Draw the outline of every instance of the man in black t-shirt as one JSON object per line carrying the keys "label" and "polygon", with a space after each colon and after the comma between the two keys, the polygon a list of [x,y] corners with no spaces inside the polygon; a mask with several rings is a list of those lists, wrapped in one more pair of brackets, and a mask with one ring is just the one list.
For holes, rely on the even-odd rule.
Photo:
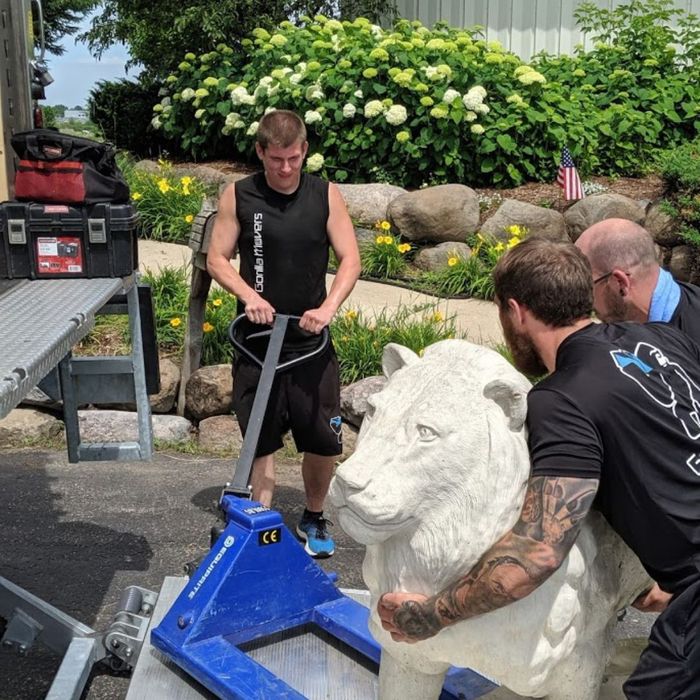
{"label": "man in black t-shirt", "polygon": [[690,335],[696,343],[700,345],[700,287],[675,280],[670,273],[658,264],[656,247],[651,236],[642,226],[626,219],[612,218],[598,222],[587,229],[580,235],[575,244],[589,259],[594,280],[594,308],[599,318],[605,322],[624,321],[657,321],[670,323]]}
{"label": "man in black t-shirt", "polygon": [[[431,598],[412,593],[388,593],[381,597],[378,608],[382,623],[395,640],[412,642],[432,636],[450,624],[519,600],[544,582],[560,566],[579,533],[581,522],[592,506],[600,510],[671,599],[653,627],[648,646],[623,690],[628,698],[691,700],[700,698],[700,349],[687,335],[667,324],[592,324],[592,275],[587,259],[575,246],[531,237],[506,253],[494,270],[495,291],[505,337],[517,368],[532,377],[550,373],[528,393],[528,432],[532,467],[522,512],[514,527],[488,550],[469,572]],[[510,578],[499,577],[502,562],[518,562]]]}
{"label": "man in black t-shirt", "polygon": [[[304,123],[294,112],[279,110],[266,114],[259,122],[255,149],[263,165],[263,171],[228,186],[222,193],[207,256],[207,268],[212,277],[238,298],[239,313],[245,313],[250,324],[271,324],[275,313],[300,316],[299,329],[291,328],[285,337],[284,352],[300,355],[318,343],[311,336],[321,334],[351,291],[360,274],[360,260],[354,229],[338,187],[301,171],[308,148]],[[311,557],[329,557],[335,549],[322,512],[337,456],[342,452],[338,363],[332,346],[321,356],[278,374],[273,384],[251,474],[252,498],[270,507],[275,483],[274,454],[283,444],[282,437],[290,428],[298,450],[304,453],[302,468],[307,506],[296,530]],[[260,368],[245,357],[235,357],[234,366],[233,408],[245,434],[260,376]],[[325,286],[330,245],[339,263],[336,274],[328,294]],[[240,273],[229,264],[237,246],[240,254]]]}

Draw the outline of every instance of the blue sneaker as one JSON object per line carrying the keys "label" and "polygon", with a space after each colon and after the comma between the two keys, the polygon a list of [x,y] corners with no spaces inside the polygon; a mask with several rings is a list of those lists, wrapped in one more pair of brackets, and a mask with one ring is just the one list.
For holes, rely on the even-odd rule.
{"label": "blue sneaker", "polygon": [[335,546],[334,541],[328,531],[327,525],[332,523],[321,516],[320,518],[306,520],[302,519],[296,529],[297,534],[301,540],[305,542],[305,550],[312,558],[328,558],[334,554]]}

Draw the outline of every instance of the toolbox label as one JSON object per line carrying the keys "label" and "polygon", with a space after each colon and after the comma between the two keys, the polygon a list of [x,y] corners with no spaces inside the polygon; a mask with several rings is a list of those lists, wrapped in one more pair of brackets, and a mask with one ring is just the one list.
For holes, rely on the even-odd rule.
{"label": "toolbox label", "polygon": [[59,237],[39,237],[36,241],[36,248],[37,270],[38,274],[54,274],[67,273],[78,274],[83,272],[83,258],[82,243],[80,237],[61,236]]}
{"label": "toolbox label", "polygon": [[278,527],[259,532],[258,540],[259,546],[266,546],[275,544],[279,544],[281,540],[281,528]]}

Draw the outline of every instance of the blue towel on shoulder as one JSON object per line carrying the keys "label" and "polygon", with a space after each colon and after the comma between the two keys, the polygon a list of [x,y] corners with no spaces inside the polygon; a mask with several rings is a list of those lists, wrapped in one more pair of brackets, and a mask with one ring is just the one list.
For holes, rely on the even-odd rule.
{"label": "blue towel on shoulder", "polygon": [[662,269],[661,268],[658,281],[652,296],[648,319],[650,321],[669,322],[679,303],[681,294],[680,287],[669,271]]}

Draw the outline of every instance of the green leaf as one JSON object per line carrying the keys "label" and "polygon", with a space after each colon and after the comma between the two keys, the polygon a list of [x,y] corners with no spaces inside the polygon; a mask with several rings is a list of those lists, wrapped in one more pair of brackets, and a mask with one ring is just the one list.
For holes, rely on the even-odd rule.
{"label": "green leaf", "polygon": [[499,134],[496,136],[496,140],[501,149],[507,153],[513,153],[517,149],[517,145],[510,135],[504,134]]}

